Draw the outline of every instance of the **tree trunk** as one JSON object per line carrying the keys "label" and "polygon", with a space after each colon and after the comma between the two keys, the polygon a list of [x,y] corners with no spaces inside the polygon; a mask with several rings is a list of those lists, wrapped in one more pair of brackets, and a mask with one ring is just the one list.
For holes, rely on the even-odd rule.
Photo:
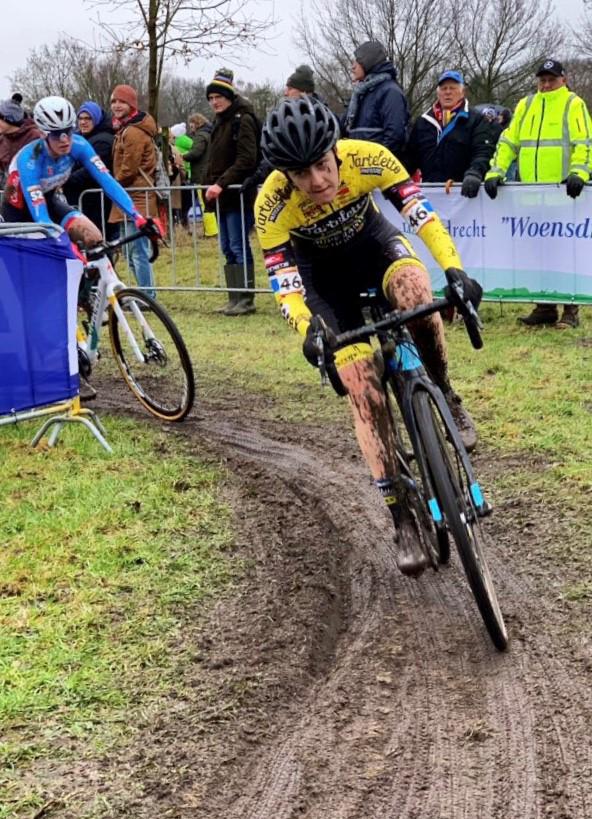
{"label": "tree trunk", "polygon": [[149,103],[148,110],[157,123],[158,121],[159,76],[158,69],[157,25],[158,0],[150,0],[147,30],[149,47],[148,91],[149,95]]}

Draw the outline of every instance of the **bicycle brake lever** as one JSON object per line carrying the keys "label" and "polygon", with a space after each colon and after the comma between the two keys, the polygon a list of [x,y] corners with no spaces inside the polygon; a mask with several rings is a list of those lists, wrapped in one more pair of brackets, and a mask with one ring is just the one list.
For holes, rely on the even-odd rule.
{"label": "bicycle brake lever", "polygon": [[323,334],[322,330],[317,330],[314,335],[314,344],[317,354],[317,363],[321,378],[321,385],[326,386],[329,382],[325,360],[325,350]]}

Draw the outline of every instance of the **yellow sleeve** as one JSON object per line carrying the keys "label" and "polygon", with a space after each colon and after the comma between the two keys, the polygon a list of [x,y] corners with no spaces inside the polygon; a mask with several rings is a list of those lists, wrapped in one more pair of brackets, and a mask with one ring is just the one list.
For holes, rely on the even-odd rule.
{"label": "yellow sleeve", "polygon": [[429,250],[435,260],[438,264],[444,270],[450,267],[462,268],[462,263],[457,249],[451,236],[438,215],[434,212],[430,220],[426,222],[418,229],[417,234],[422,240]]}
{"label": "yellow sleeve", "polygon": [[572,149],[570,157],[569,173],[577,174],[587,183],[590,178],[590,167],[592,160],[592,121],[585,102],[577,96],[570,105],[568,121],[569,123],[570,141]]}

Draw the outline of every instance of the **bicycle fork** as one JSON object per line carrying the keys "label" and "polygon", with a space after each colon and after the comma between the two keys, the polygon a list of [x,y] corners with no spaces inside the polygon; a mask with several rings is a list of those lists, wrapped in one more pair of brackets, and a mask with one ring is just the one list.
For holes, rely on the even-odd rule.
{"label": "bicycle fork", "polygon": [[440,389],[429,380],[413,340],[409,338],[398,344],[392,349],[388,349],[385,358],[385,367],[389,375],[395,378],[400,405],[405,424],[410,434],[414,455],[426,480],[427,502],[430,514],[436,526],[443,526],[443,516],[430,474],[429,467],[420,443],[419,433],[412,404],[413,394],[422,389],[430,395],[445,425],[447,434],[451,440],[462,469],[465,474],[470,496],[471,504],[477,516],[484,517],[491,513],[492,507],[485,499],[480,485],[475,476],[472,466],[449,409]]}

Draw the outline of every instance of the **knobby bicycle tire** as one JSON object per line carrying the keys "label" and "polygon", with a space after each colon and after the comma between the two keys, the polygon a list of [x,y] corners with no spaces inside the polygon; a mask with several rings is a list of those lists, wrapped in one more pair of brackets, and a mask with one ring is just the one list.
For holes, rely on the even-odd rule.
{"label": "knobby bicycle tire", "polygon": [[[109,309],[109,327],[112,350],[121,374],[132,393],[149,412],[159,419],[169,421],[182,421],[192,409],[195,396],[195,379],[191,360],[181,334],[165,309],[147,294],[133,288],[118,290],[115,295],[144,358],[143,362],[138,361],[124,328],[120,327],[120,323],[114,310]],[[138,318],[131,308],[132,300],[138,306],[142,320]],[[142,323],[145,319],[153,336],[145,333]]]}
{"label": "knobby bicycle tire", "polygon": [[398,473],[407,484],[406,501],[409,509],[414,519],[417,532],[422,548],[434,570],[438,570],[440,564],[447,563],[448,553],[442,551],[442,543],[428,508],[423,485],[419,471],[414,464],[411,441],[407,437],[405,427],[397,407],[396,392],[396,386],[388,382],[384,385],[387,402],[387,406],[395,441],[395,453],[397,460]]}
{"label": "knobby bicycle tire", "polygon": [[495,647],[501,651],[506,649],[508,641],[506,628],[483,551],[482,537],[478,519],[468,496],[468,489],[464,492],[465,481],[452,460],[449,443],[443,430],[443,421],[430,395],[423,389],[413,395],[413,407],[420,437],[435,489],[448,526],[456,544],[467,579],[488,632]]}

